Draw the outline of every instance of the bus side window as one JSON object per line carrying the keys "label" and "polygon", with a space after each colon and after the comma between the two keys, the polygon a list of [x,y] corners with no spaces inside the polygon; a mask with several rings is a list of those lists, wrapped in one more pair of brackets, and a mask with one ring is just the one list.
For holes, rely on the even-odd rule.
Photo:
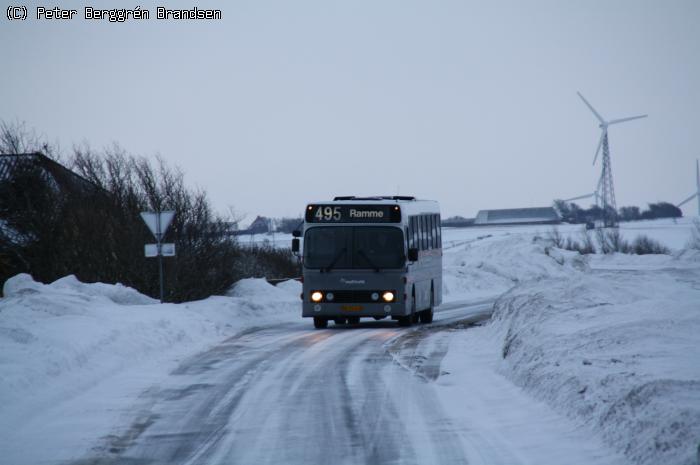
{"label": "bus side window", "polygon": [[415,216],[417,217],[414,217],[415,231],[415,247],[420,250],[421,250],[421,236],[420,225],[419,216]]}
{"label": "bus side window", "polygon": [[424,250],[423,243],[423,227],[422,218],[419,214],[416,218],[418,233],[418,242],[417,246],[420,250]]}
{"label": "bus side window", "polygon": [[433,220],[432,215],[426,215],[427,224],[428,228],[428,249],[433,249]]}
{"label": "bus side window", "polygon": [[425,215],[420,215],[423,220],[423,250],[427,250],[429,249],[428,244],[428,217]]}
{"label": "bus side window", "polygon": [[438,247],[439,248],[441,249],[442,247],[441,234],[441,218],[439,214],[437,216],[437,222],[438,220],[437,227]]}
{"label": "bus side window", "polygon": [[415,217],[410,217],[409,220],[409,232],[410,248],[415,248],[416,246],[416,241],[415,236],[416,238],[415,221]]}
{"label": "bus side window", "polygon": [[406,245],[406,250],[410,249],[411,245],[410,246],[410,241],[409,226],[406,226],[404,232],[405,239]]}
{"label": "bus side window", "polygon": [[433,242],[433,248],[436,249],[438,248],[438,233],[439,223],[438,225],[437,215],[433,214],[432,216],[432,220]]}

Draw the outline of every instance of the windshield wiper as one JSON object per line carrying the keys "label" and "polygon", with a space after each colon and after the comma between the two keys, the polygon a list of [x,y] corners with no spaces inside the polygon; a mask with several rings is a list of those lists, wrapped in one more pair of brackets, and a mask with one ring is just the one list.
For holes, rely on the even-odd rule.
{"label": "windshield wiper", "polygon": [[[325,269],[326,272],[330,272],[331,270],[342,256],[346,253],[347,249],[346,247],[343,247],[334,258],[331,262]],[[320,271],[324,271],[323,267]]]}
{"label": "windshield wiper", "polygon": [[376,265],[362,249],[357,249],[357,253],[364,258],[375,271],[375,272],[379,272],[380,268]]}

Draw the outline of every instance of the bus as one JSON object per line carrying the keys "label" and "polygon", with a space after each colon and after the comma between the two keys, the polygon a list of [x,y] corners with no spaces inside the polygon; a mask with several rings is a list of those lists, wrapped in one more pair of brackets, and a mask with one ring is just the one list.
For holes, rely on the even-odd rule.
{"label": "bus", "polygon": [[[303,269],[302,316],[312,318],[316,328],[326,328],[331,319],[336,325],[359,323],[361,318],[385,319],[390,318],[402,326],[410,326],[415,323],[432,323],[434,308],[442,303],[442,248],[439,205],[436,201],[420,200],[410,196],[366,197],[345,196],[307,205],[302,230],[294,231],[292,246],[294,252],[301,255]],[[300,253],[300,240],[303,236],[303,247]]]}

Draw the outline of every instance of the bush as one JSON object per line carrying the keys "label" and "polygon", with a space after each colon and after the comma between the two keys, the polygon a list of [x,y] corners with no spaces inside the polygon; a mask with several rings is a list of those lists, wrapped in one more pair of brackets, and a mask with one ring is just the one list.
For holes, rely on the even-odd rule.
{"label": "bush", "polygon": [[[296,276],[297,264],[289,251],[242,249],[230,231],[232,226],[213,212],[205,192],[186,187],[183,173],[159,159],[155,162],[128,154],[118,147],[98,153],[84,147],[74,149],[70,164],[79,177],[46,157],[28,157],[39,162],[16,164],[0,187],[0,282],[25,271],[39,281],[48,282],[73,273],[83,282],[119,282],[152,296],[159,296],[158,260],[144,258],[144,244],[156,242],[140,217],[140,211],[175,210],[175,217],[163,241],[176,244],[176,257],[163,259],[166,300],[178,302],[204,298],[214,294],[224,294],[237,279],[255,276]],[[22,130],[2,124],[0,128],[0,154],[19,150],[31,152],[38,147]]]}
{"label": "bush", "polygon": [[580,255],[594,254],[596,251],[592,240],[586,229],[583,229],[581,232],[582,241],[580,242],[570,237],[566,239],[564,247],[566,250],[577,251]]}
{"label": "bush", "polygon": [[697,250],[700,250],[700,220],[696,219],[693,222],[693,228],[691,231],[691,238],[686,247]]}
{"label": "bush", "polygon": [[608,254],[617,252],[621,253],[642,255],[649,254],[670,254],[670,250],[659,242],[644,235],[639,235],[633,240],[631,244],[624,240],[621,236],[619,230],[615,229],[604,231],[600,229],[596,230],[599,247],[602,253]]}
{"label": "bush", "polygon": [[301,276],[301,268],[296,257],[292,254],[291,249],[283,249],[273,247],[267,244],[241,248],[239,259],[237,261],[234,270],[239,279],[246,277],[252,277],[273,279],[290,278]]}
{"label": "bush", "polygon": [[552,227],[547,236],[547,240],[551,246],[562,249],[565,248],[566,242],[562,236],[558,228]]}
{"label": "bush", "polygon": [[[605,254],[617,253],[634,254],[640,255],[649,254],[670,254],[670,250],[658,242],[644,235],[637,236],[632,243],[627,242],[621,235],[618,229],[596,229],[595,233],[598,246],[596,249],[593,239],[586,229],[581,230],[581,242],[569,237],[564,239],[557,228],[552,228],[548,235],[547,239],[551,246],[564,249],[578,252],[582,255],[591,254],[598,252]],[[697,247],[700,248],[700,222],[696,222],[695,227],[697,231],[693,233],[695,234]]]}
{"label": "bush", "polygon": [[644,219],[671,218],[678,218],[682,217],[682,212],[679,208],[672,204],[667,202],[659,202],[657,203],[650,203],[648,209],[641,213],[641,218]]}
{"label": "bush", "polygon": [[631,221],[635,221],[641,219],[641,215],[640,208],[636,206],[629,206],[625,207],[621,207],[619,213],[619,217],[620,221],[628,222]]}
{"label": "bush", "polygon": [[665,246],[658,242],[644,235],[639,235],[635,239],[629,247],[629,251],[625,253],[631,253],[639,255],[652,254],[670,254],[670,250]]}
{"label": "bush", "polygon": [[605,211],[597,205],[592,205],[587,209],[579,207],[576,203],[568,202],[561,200],[554,200],[554,208],[558,211],[564,222],[575,224],[600,221],[606,219],[618,219],[621,221],[633,221],[643,219],[670,218],[675,218],[682,217],[682,211],[672,203],[664,202],[650,203],[647,210],[641,212],[639,207],[633,206],[629,206],[621,207],[618,213],[610,207]]}

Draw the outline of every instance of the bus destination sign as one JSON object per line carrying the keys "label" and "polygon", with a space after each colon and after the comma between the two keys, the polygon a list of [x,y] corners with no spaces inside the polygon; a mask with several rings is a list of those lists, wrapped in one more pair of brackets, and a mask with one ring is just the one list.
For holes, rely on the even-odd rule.
{"label": "bus destination sign", "polygon": [[401,211],[399,205],[361,205],[313,204],[307,206],[306,215],[306,223],[397,223],[401,221]]}

